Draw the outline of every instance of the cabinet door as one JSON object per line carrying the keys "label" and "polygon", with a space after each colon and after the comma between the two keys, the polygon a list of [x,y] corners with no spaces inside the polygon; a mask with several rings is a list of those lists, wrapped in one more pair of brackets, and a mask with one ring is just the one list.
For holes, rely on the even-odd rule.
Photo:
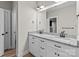
{"label": "cabinet door", "polygon": [[48,46],[47,47],[47,57],[57,57],[57,50],[52,47]]}
{"label": "cabinet door", "polygon": [[29,41],[29,49],[30,51],[33,55],[38,57],[39,55],[39,42],[37,41],[39,41],[37,37],[30,36]]}
{"label": "cabinet door", "polygon": [[33,52],[34,42],[32,38],[33,38],[33,36],[29,36],[29,50],[32,54]]}
{"label": "cabinet door", "polygon": [[33,51],[34,51],[34,55],[37,57],[41,56],[38,54],[40,53],[39,50],[39,43],[38,42],[34,42]]}
{"label": "cabinet door", "polygon": [[64,52],[60,51],[58,51],[57,54],[57,56],[62,57],[72,57],[70,55]]}
{"label": "cabinet door", "polygon": [[40,57],[46,57],[47,51],[47,46],[46,48],[47,43],[46,45],[46,40],[41,38],[39,38],[39,43],[40,47],[39,45],[40,49],[39,48],[40,52]]}
{"label": "cabinet door", "polygon": [[40,57],[46,57],[47,53],[47,49],[46,44],[44,45],[40,45]]}
{"label": "cabinet door", "polygon": [[61,51],[58,49],[52,48],[54,47],[47,46],[47,50],[48,48],[47,53],[47,57],[70,57],[70,55],[66,53]]}

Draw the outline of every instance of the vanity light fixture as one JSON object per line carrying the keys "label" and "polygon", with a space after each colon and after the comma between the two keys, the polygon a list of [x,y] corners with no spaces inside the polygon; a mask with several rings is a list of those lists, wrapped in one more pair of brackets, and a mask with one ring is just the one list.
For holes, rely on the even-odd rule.
{"label": "vanity light fixture", "polygon": [[38,0],[36,3],[37,7],[35,8],[38,10],[45,8],[44,4],[43,3],[42,1],[41,4],[42,2],[41,6],[38,5]]}
{"label": "vanity light fixture", "polygon": [[44,8],[46,6],[41,5],[43,6],[37,6],[37,8],[35,9],[39,10]]}
{"label": "vanity light fixture", "polygon": [[38,4],[38,1],[36,1],[36,6],[37,4],[36,9],[39,10],[40,10],[40,8]]}
{"label": "vanity light fixture", "polygon": [[36,9],[39,10],[40,10],[40,7],[38,5]]}
{"label": "vanity light fixture", "polygon": [[41,5],[40,8],[41,9],[45,7],[44,5]]}
{"label": "vanity light fixture", "polygon": [[67,1],[55,0],[54,2],[56,3],[65,2]]}
{"label": "vanity light fixture", "polygon": [[65,3],[69,1],[61,1],[59,2],[58,2],[54,4],[41,9],[39,10],[42,11],[47,10],[47,9],[55,7]]}
{"label": "vanity light fixture", "polygon": [[45,2],[44,1],[42,2],[41,3],[40,9],[42,9],[46,6],[44,6]]}
{"label": "vanity light fixture", "polygon": [[53,1],[57,3],[59,2],[61,2],[57,0]]}

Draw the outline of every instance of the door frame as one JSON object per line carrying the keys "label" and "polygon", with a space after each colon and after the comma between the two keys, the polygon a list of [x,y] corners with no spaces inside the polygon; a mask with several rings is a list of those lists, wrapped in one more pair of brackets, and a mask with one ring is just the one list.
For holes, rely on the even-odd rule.
{"label": "door frame", "polygon": [[[11,11],[9,10],[4,9],[4,14],[5,12],[5,11],[9,13],[9,17],[10,17],[8,21],[9,23],[8,22],[9,29],[8,36],[9,34],[9,38],[10,42],[9,40],[10,44],[8,49],[12,48],[11,47]],[[4,19],[5,21],[5,18]],[[5,26],[5,25],[4,24],[4,26]]]}
{"label": "door frame", "polygon": [[[49,24],[51,18],[56,18],[57,20],[56,19],[57,25],[56,25],[58,29],[58,27],[58,16],[51,16],[53,17],[49,17],[47,18],[47,22],[48,26],[47,24],[48,28],[48,32],[50,33],[50,30],[49,27],[50,29]],[[57,29],[57,34],[58,32],[58,31]]]}
{"label": "door frame", "polygon": [[[2,15],[3,17],[2,17],[2,20],[1,19],[3,26],[4,26],[4,9],[0,8],[1,12],[2,12]],[[3,39],[3,47],[2,47],[2,52],[1,52],[2,53],[0,56],[4,55],[4,39]],[[3,32],[4,32],[4,27],[3,27]],[[2,34],[4,34],[4,33],[1,33],[1,36],[2,36]],[[5,36],[3,35],[3,36]],[[2,32],[2,31],[1,31]],[[3,37],[4,38],[4,37]]]}
{"label": "door frame", "polygon": [[[15,18],[13,17],[16,17],[16,28],[15,27],[16,35],[16,45],[15,43],[16,51],[16,57],[20,56],[19,55],[18,50],[18,40],[19,42],[18,37],[18,2],[16,1],[17,2],[13,2],[13,7],[12,11],[12,20],[14,20]],[[15,12],[16,14],[16,16],[13,15]],[[13,25],[12,24],[12,26],[13,26]]]}

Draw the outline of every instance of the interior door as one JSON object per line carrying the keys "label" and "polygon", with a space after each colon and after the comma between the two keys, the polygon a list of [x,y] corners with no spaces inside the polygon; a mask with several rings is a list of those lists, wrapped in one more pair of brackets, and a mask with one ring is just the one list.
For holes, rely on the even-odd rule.
{"label": "interior door", "polygon": [[0,56],[4,55],[4,10],[2,9],[0,9]]}
{"label": "interior door", "polygon": [[4,13],[4,30],[5,34],[4,41],[4,48],[6,49],[10,49],[11,48],[11,44],[10,35],[10,11],[9,10],[5,10]]}

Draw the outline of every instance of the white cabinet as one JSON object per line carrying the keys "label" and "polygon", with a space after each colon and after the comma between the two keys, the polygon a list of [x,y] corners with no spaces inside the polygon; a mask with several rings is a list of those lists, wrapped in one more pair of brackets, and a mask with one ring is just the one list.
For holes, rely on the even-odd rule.
{"label": "white cabinet", "polygon": [[[30,35],[29,36],[29,50],[34,56],[41,57],[68,57],[75,56],[76,55],[75,51],[76,53],[76,49],[74,47],[63,44],[56,42],[45,39],[38,37]],[[54,38],[53,37],[53,39],[54,39]]]}
{"label": "white cabinet", "polygon": [[40,52],[39,50],[40,54],[40,57],[46,57],[47,51],[47,50],[46,46],[40,46]]}
{"label": "white cabinet", "polygon": [[39,47],[40,49],[39,45],[39,41],[37,37],[31,36],[29,38],[29,48],[30,52],[34,54],[35,56],[39,56]]}
{"label": "white cabinet", "polygon": [[39,52],[40,56],[41,57],[45,57],[47,53],[46,41],[47,40],[41,39],[43,38],[38,38],[39,40],[39,44],[40,42],[39,47],[40,47],[39,51],[40,53]]}
{"label": "white cabinet", "polygon": [[75,56],[76,55],[75,51],[76,53],[76,48],[74,48],[74,47],[63,44],[52,41],[47,40],[47,45],[54,48],[58,49],[60,51],[64,52],[65,54],[65,52],[69,54],[70,55]]}
{"label": "white cabinet", "polygon": [[47,57],[69,57],[70,55],[64,52],[52,47],[48,46],[47,47]]}

